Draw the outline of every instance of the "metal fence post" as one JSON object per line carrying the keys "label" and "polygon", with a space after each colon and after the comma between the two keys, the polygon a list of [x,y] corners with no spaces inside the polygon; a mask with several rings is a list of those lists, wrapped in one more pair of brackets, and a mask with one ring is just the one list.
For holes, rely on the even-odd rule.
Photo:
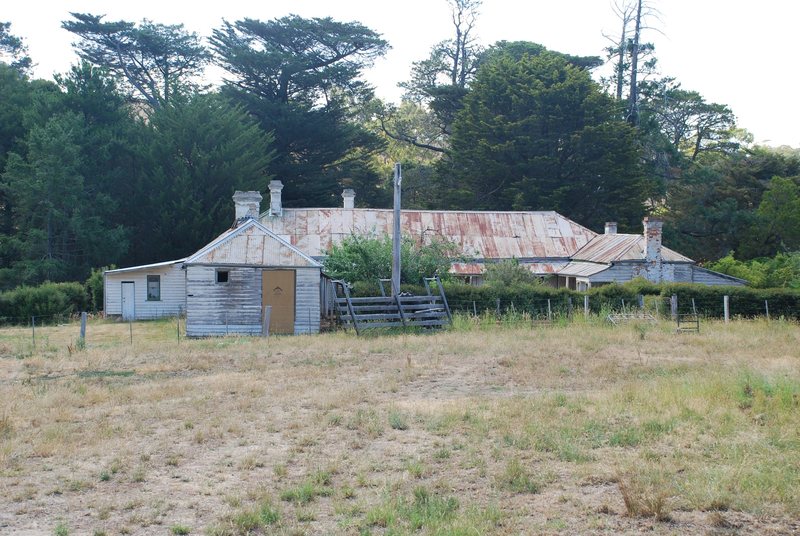
{"label": "metal fence post", "polygon": [[728,295],[724,295],[723,299],[724,313],[724,319],[725,323],[729,323],[729,297]]}
{"label": "metal fence post", "polygon": [[769,309],[768,300],[766,300],[764,302],[765,306],[766,318],[768,322],[770,320],[770,316]]}
{"label": "metal fence post", "polygon": [[585,294],[584,299],[584,315],[587,319],[589,315],[589,296]]}
{"label": "metal fence post", "polygon": [[552,316],[551,301],[548,297],[547,301],[548,319],[548,321],[552,321]]}

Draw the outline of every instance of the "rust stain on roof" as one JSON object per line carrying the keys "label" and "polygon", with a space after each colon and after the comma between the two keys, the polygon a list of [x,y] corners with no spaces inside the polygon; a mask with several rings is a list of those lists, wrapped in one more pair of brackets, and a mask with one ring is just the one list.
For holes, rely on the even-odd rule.
{"label": "rust stain on roof", "polygon": [[[489,212],[404,210],[401,214],[401,229],[403,234],[421,242],[428,242],[440,238],[453,242],[467,255],[478,258],[493,259],[519,258],[524,259],[568,258],[599,235],[553,211],[531,212]],[[392,235],[393,211],[386,209],[297,209],[285,208],[281,217],[262,216],[261,223],[312,257],[325,256],[332,246],[352,234],[381,237]]]}
{"label": "rust stain on roof", "polygon": [[[625,234],[605,234],[598,236],[578,250],[573,256],[573,260],[600,263],[607,263],[630,260],[642,260],[646,257],[644,253],[645,241],[643,235]],[[662,246],[661,251],[662,257],[665,262],[684,262],[693,263],[692,260],[668,248]]]}

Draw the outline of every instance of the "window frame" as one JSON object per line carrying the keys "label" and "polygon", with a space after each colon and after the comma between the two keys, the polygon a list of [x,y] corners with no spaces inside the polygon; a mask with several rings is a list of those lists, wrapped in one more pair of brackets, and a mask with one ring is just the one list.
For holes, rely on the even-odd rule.
{"label": "window frame", "polygon": [[[146,277],[146,301],[151,302],[162,301],[161,296],[161,274],[147,274]],[[157,294],[151,294],[151,282],[156,282],[158,286],[157,287]]]}
{"label": "window frame", "polygon": [[[215,284],[221,285],[225,285],[229,284],[230,280],[230,269],[216,269],[215,272]],[[220,280],[220,274],[225,274],[224,276],[225,280],[223,281]]]}

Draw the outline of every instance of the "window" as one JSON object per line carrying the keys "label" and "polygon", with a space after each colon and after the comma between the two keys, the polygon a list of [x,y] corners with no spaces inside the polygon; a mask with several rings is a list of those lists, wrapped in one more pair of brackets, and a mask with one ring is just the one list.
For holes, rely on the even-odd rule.
{"label": "window", "polygon": [[229,271],[225,270],[218,270],[216,273],[216,282],[219,283],[227,283],[229,280]]}
{"label": "window", "polygon": [[160,301],[160,275],[147,275],[147,301]]}

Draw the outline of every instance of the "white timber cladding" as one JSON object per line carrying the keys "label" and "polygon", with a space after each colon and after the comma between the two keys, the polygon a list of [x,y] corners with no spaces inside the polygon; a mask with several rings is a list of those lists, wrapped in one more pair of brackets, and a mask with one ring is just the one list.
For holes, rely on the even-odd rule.
{"label": "white timber cladding", "polygon": [[[188,265],[186,269],[186,334],[191,337],[233,334],[261,334],[261,269],[256,267],[216,266],[208,266]],[[224,283],[217,283],[216,273],[219,269],[228,271],[228,281]]]}
{"label": "white timber cladding", "polygon": [[320,324],[321,312],[320,308],[321,296],[320,290],[321,276],[321,270],[318,268],[296,268],[296,299],[295,334],[301,334],[318,333],[320,329]]}
{"label": "white timber cladding", "polygon": [[[319,267],[273,267],[188,265],[186,269],[187,312],[186,317],[186,334],[191,337],[214,336],[230,334],[244,334],[257,335],[261,333],[262,311],[262,271],[271,269],[290,269],[296,271],[295,306],[295,334],[319,333],[320,324],[320,282],[321,276]],[[217,283],[216,272],[220,270],[228,271],[228,282]]]}
{"label": "white timber cladding", "polygon": [[[104,312],[106,316],[120,316],[122,312],[122,282],[133,282],[135,299],[135,320],[145,320],[182,314],[186,309],[185,276],[180,263],[154,267],[144,267],[137,269],[118,272],[112,271],[105,273],[104,296]],[[147,275],[155,275],[160,276],[160,300],[147,300]]]}

